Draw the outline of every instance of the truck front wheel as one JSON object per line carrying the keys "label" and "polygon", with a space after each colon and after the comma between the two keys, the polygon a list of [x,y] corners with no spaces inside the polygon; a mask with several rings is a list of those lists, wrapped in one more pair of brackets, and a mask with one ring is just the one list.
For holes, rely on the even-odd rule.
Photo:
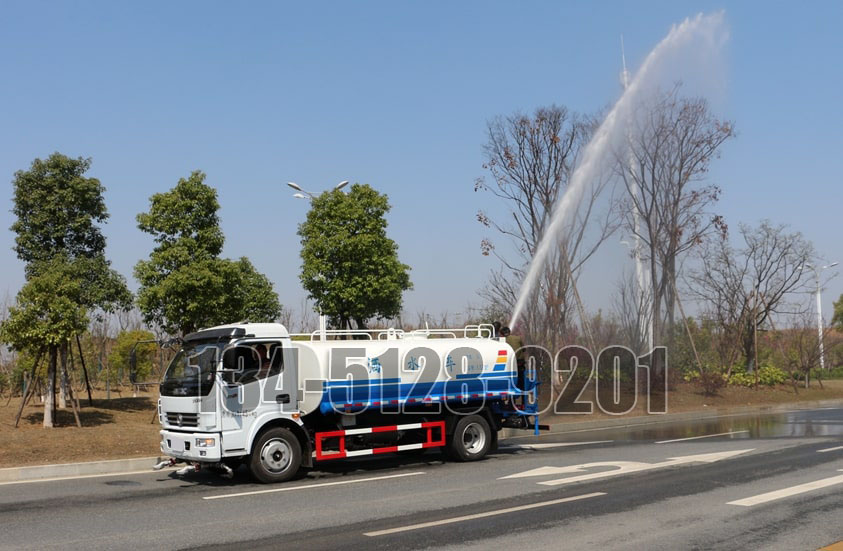
{"label": "truck front wheel", "polygon": [[273,483],[282,482],[290,479],[298,472],[301,462],[301,447],[297,438],[288,429],[277,427],[268,430],[260,436],[253,447],[249,463],[250,470],[254,478],[263,483]]}
{"label": "truck front wheel", "polygon": [[492,431],[486,419],[479,415],[470,415],[460,418],[455,427],[448,446],[449,455],[453,458],[460,461],[475,461],[483,458],[491,448],[492,442]]}

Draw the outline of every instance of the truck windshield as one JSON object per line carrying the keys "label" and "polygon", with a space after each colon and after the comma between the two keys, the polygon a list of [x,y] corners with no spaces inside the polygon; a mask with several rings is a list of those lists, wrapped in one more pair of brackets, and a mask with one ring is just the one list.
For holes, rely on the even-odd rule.
{"label": "truck windshield", "polygon": [[227,343],[216,341],[210,342],[192,342],[186,343],[173,359],[166,372],[160,388],[162,396],[204,396],[208,394],[213,386],[215,373],[220,351]]}

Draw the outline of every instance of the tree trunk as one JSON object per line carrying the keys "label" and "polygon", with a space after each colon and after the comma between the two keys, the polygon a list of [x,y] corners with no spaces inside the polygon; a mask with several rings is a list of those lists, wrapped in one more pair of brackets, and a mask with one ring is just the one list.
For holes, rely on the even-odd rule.
{"label": "tree trunk", "polygon": [[745,355],[747,372],[751,372],[754,371],[755,367],[754,363],[755,351],[754,335],[753,326],[750,324],[746,329],[743,339],[743,350]]}
{"label": "tree trunk", "polygon": [[67,347],[66,343],[62,343],[59,348],[60,364],[60,383],[59,406],[60,409],[66,409],[69,394],[68,389],[69,382],[67,368]]}
{"label": "tree trunk", "polygon": [[46,398],[44,401],[44,412],[43,425],[46,429],[54,427],[56,370],[57,364],[57,345],[50,345],[49,351],[50,357],[48,367],[46,386]]}
{"label": "tree trunk", "polygon": [[[34,362],[28,378],[28,383],[25,388],[25,390],[22,394],[22,401],[15,420],[14,426],[17,428],[24,409],[31,396],[35,394],[36,388],[36,376],[37,368],[43,354],[43,348],[39,350]],[[26,382],[26,373],[24,373],[24,379]]]}
{"label": "tree trunk", "polygon": [[674,327],[675,323],[675,308],[678,292],[676,287],[675,268],[675,257],[671,257],[667,263],[664,276],[668,280],[669,284],[665,290],[665,299],[664,303],[666,311],[666,335],[665,339],[669,347],[673,347],[674,343],[675,333]]}
{"label": "tree trunk", "polygon": [[93,403],[92,399],[91,388],[85,362],[84,355],[81,345],[81,341],[79,336],[77,333],[76,340],[81,364],[84,376],[88,399],[89,406],[93,408]]}

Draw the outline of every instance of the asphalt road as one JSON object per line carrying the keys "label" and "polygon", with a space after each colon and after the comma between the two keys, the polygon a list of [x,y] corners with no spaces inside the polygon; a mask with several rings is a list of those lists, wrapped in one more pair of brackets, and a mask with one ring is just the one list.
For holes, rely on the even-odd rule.
{"label": "asphalt road", "polygon": [[330,462],[295,481],[273,486],[253,484],[243,469],[230,482],[207,472],[179,478],[167,472],[0,485],[0,548],[173,549],[195,548],[302,549],[360,548],[364,549],[487,548],[579,549],[587,546],[608,549],[815,549],[843,540],[843,408],[828,408],[761,415],[723,417],[716,420],[665,423],[512,438],[501,442],[501,449],[483,461],[469,464],[445,463],[435,451],[419,457],[380,457],[368,460]]}

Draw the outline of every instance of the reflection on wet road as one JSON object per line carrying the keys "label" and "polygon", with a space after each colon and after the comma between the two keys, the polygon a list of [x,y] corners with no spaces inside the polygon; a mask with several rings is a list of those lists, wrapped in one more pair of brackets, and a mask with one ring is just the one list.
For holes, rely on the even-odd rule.
{"label": "reflection on wet road", "polygon": [[[711,435],[723,435],[722,438],[741,439],[762,438],[843,436],[843,408],[824,408],[823,409],[727,416],[716,418],[659,423],[655,423],[637,428],[628,426],[603,430],[600,435],[618,441],[641,441],[679,439]],[[594,434],[589,434],[587,438],[592,438]]]}

